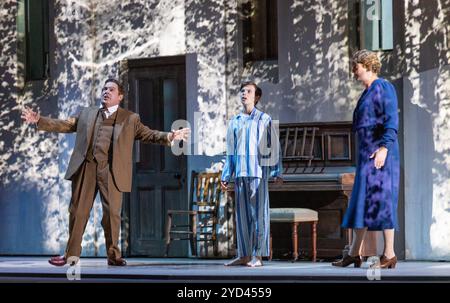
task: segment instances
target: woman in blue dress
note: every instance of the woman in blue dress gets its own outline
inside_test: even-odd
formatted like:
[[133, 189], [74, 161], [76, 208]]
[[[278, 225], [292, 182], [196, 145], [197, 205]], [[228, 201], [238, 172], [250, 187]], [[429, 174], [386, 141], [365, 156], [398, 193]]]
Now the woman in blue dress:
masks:
[[270, 224], [268, 178], [273, 177], [277, 183], [282, 182], [281, 176], [282, 172], [281, 160], [279, 153], [278, 137], [272, 125], [272, 120], [270, 116], [255, 107], [262, 95], [261, 89], [254, 82], [244, 82], [240, 88], [240, 97], [243, 107], [243, 111], [231, 119], [228, 124], [227, 137], [227, 155], [221, 179], [222, 186], [225, 191], [229, 182], [234, 178], [237, 246], [237, 257], [224, 265], [228, 266], [245, 265], [252, 267], [263, 266], [262, 257], [269, 255]]
[[399, 158], [399, 147], [397, 138], [398, 124], [397, 99], [395, 90], [392, 84], [386, 80], [378, 77], [381, 64], [376, 54], [366, 50], [360, 50], [353, 55], [353, 73], [356, 79], [364, 84], [365, 88], [358, 102], [353, 115], [353, 131], [357, 133], [358, 149], [358, 161], [354, 185], [349, 205], [344, 217], [342, 227], [354, 229], [355, 235], [348, 255], [341, 260], [331, 263], [335, 266], [345, 267], [352, 264], [356, 267], [360, 267], [362, 262], [359, 252], [367, 230], [372, 231], [383, 231], [384, 241], [384, 252], [379, 264], [380, 268], [395, 268], [397, 261], [394, 250], [394, 231], [397, 227], [397, 211], [400, 169]]

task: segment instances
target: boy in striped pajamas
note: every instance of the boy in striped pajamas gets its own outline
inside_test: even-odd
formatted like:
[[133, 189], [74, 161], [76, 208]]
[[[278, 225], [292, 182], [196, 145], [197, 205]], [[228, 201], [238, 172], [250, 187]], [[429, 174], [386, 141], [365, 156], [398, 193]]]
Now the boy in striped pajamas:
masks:
[[262, 256], [269, 256], [270, 222], [268, 182], [270, 177], [275, 178], [275, 183], [282, 183], [282, 167], [277, 133], [273, 126], [271, 117], [255, 107], [262, 95], [261, 89], [253, 82], [244, 82], [240, 88], [240, 97], [244, 110], [229, 121], [227, 133], [227, 155], [221, 179], [222, 187], [226, 189], [230, 180], [234, 175], [236, 228], [237, 242], [237, 257], [224, 265], [226, 266], [245, 265], [252, 267], [262, 266]]

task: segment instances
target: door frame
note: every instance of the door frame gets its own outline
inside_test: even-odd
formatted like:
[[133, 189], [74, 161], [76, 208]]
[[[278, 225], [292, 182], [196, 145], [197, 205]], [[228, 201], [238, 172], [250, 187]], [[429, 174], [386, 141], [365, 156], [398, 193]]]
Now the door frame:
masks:
[[[183, 65], [186, 67], [186, 55], [178, 55], [176, 56], [164, 56], [152, 58], [146, 58], [126, 59], [119, 62], [119, 80], [123, 86], [124, 90], [124, 97], [122, 107], [129, 110], [130, 104], [128, 97], [130, 89], [129, 84], [129, 72], [131, 68], [147, 68], [160, 67], [162, 66], [170, 68], [170, 65]], [[131, 193], [123, 193], [122, 207], [121, 238], [121, 246], [122, 254], [125, 258], [131, 255], [130, 238], [130, 213]], [[134, 162], [135, 152], [133, 152], [133, 164]], [[188, 167], [187, 158], [186, 161], [186, 170]], [[185, 186], [188, 191], [190, 186]], [[134, 108], [130, 110], [134, 112]], [[133, 169], [133, 177], [134, 175], [134, 167]], [[187, 196], [187, 191], [184, 196]], [[186, 179], [188, 182], [188, 175]], [[185, 100], [186, 104], [187, 100]]]

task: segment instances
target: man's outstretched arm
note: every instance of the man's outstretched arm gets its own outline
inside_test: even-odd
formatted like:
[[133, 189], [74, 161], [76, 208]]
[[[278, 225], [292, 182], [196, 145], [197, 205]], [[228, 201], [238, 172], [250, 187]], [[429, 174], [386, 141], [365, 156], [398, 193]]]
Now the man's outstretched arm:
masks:
[[165, 145], [170, 146], [174, 140], [181, 140], [186, 141], [190, 133], [190, 128], [185, 128], [178, 130], [172, 130], [172, 132], [165, 132], [161, 131], [153, 130], [146, 126], [141, 123], [139, 117], [136, 125], [135, 136], [135, 140], [140, 140], [144, 143], [151, 143]]
[[25, 107], [22, 112], [21, 118], [27, 123], [32, 124], [37, 124], [38, 130], [49, 131], [49, 132], [68, 133], [75, 132], [77, 128], [78, 117], [71, 117], [66, 120], [54, 119], [47, 117], [40, 116], [40, 114], [34, 111], [28, 107]]

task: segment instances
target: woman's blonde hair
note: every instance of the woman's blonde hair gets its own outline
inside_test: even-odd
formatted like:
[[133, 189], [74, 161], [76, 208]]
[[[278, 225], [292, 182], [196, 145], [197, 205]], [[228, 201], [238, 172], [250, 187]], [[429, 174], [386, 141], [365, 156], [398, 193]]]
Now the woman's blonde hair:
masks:
[[371, 71], [376, 74], [379, 74], [380, 72], [381, 67], [381, 63], [376, 53], [363, 49], [364, 50], [359, 50], [354, 53], [352, 59], [352, 65], [354, 66], [359, 63], [360, 64], [369, 71]]

